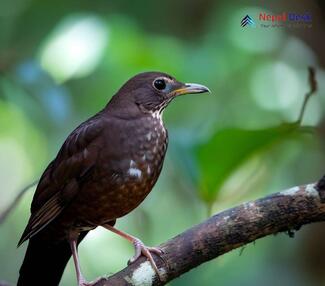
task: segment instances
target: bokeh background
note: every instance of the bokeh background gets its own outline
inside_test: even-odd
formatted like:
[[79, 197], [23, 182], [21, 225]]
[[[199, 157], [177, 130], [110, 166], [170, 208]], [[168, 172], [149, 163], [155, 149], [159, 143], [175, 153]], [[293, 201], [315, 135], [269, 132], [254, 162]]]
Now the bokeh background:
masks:
[[[170, 134], [170, 145], [161, 177], [151, 194], [139, 208], [117, 222], [119, 228], [139, 237], [148, 245], [157, 245], [205, 219], [207, 215], [291, 186], [315, 181], [325, 173], [324, 131], [325, 127], [325, 16], [325, 6], [323, 1], [231, 1], [195, 0], [135, 1], [0, 0], [0, 210], [5, 209], [20, 189], [39, 177], [48, 163], [56, 154], [66, 136], [81, 122], [101, 109], [121, 85], [130, 77], [142, 71], [158, 70], [170, 73], [182, 81], [203, 83], [211, 88], [213, 94], [191, 95], [176, 99], [164, 113], [164, 120]], [[304, 227], [292, 239], [285, 234], [268, 237], [205, 264], [174, 281], [169, 285], [277, 285], [314, 286], [325, 285], [325, 223]], [[100, 228], [89, 234], [79, 248], [84, 275], [90, 280], [100, 275], [113, 273], [123, 268], [133, 252], [131, 244]], [[29, 216], [29, 206], [35, 189], [31, 189], [23, 198], [17, 207], [0, 227], [0, 278], [15, 284], [26, 245], [17, 249], [16, 245]], [[312, 14], [312, 26], [281, 28], [240, 27], [240, 21], [247, 14], [254, 18], [261, 12], [272, 13], [291, 12]], [[297, 119], [305, 94], [308, 90], [308, 66], [316, 67], [319, 92], [310, 98], [302, 122], [303, 128], [294, 123]], [[73, 266], [70, 260], [61, 285], [76, 285]]]

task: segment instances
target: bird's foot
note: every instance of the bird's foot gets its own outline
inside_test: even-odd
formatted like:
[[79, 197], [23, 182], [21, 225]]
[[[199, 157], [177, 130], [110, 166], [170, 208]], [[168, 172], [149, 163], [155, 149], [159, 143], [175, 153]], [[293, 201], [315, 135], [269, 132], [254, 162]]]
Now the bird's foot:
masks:
[[162, 256], [163, 252], [160, 248], [154, 247], [149, 247], [145, 246], [143, 242], [139, 239], [126, 233], [119, 230], [108, 224], [109, 225], [105, 224], [103, 226], [109, 230], [117, 234], [131, 242], [134, 246], [135, 250], [135, 254], [128, 262], [128, 264], [135, 262], [141, 255], [145, 256], [149, 261], [152, 267], [161, 281], [163, 281], [157, 266], [153, 258], [151, 253], [153, 253], [159, 256], [165, 263], [167, 265], [166, 261], [165, 260]]
[[91, 282], [86, 281], [84, 278], [82, 278], [78, 280], [78, 286], [90, 286], [92, 285], [88, 283], [93, 283]]
[[161, 277], [157, 266], [153, 258], [151, 253], [153, 253], [159, 256], [160, 258], [163, 253], [163, 252], [160, 248], [154, 247], [149, 247], [145, 246], [143, 242], [140, 239], [134, 238], [133, 243], [135, 250], [135, 255], [131, 258], [129, 259], [128, 264], [130, 264], [134, 262], [142, 255], [146, 257], [149, 261], [154, 270], [157, 274], [160, 279], [161, 279]]
[[87, 279], [81, 278], [78, 282], [78, 286], [92, 286], [99, 282], [102, 278], [103, 280], [103, 277], [100, 277], [92, 281], [89, 282], [85, 280]]

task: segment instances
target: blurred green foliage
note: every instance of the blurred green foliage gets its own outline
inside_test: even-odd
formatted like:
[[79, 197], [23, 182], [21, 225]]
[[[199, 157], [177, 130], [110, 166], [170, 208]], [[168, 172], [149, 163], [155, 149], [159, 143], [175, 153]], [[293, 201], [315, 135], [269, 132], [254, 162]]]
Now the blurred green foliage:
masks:
[[213, 135], [206, 144], [202, 144], [197, 148], [198, 158], [198, 164], [200, 173], [199, 180], [199, 190], [203, 200], [208, 203], [215, 202], [218, 192], [226, 180], [236, 171], [239, 166], [249, 159], [256, 153], [268, 150], [274, 144], [281, 144], [281, 141], [299, 133], [299, 123], [293, 123], [291, 124], [283, 124], [275, 127], [271, 127], [258, 130], [248, 130], [236, 128], [220, 130]]
[[[207, 207], [214, 212], [246, 200], [259, 197], [287, 187], [317, 180], [324, 172], [324, 101], [325, 73], [320, 61], [325, 55], [315, 48], [319, 29], [242, 29], [240, 19], [247, 14], [256, 15], [261, 11], [277, 12], [287, 8], [309, 10], [318, 15], [316, 1], [305, 1], [301, 7], [287, 1], [266, 4], [229, 1], [122, 1], [72, 1], [4, 0], [0, 5], [0, 209], [4, 209], [12, 200], [20, 189], [39, 176], [50, 160], [54, 157], [66, 136], [81, 122], [102, 108], [118, 88], [130, 77], [139, 72], [150, 70], [160, 70], [171, 74], [185, 82], [197, 82], [207, 85], [212, 91], [211, 95], [184, 96], [175, 100], [165, 112], [164, 119], [170, 135], [169, 149], [162, 174], [152, 193], [138, 209], [118, 222], [118, 227], [142, 238], [148, 245], [160, 243], [204, 219]], [[174, 285], [325, 285], [325, 276], [316, 270], [325, 268], [325, 263], [317, 260], [314, 253], [325, 254], [325, 246], [313, 239], [324, 234], [320, 229], [311, 227], [298, 233], [296, 240], [289, 240], [282, 235], [265, 239], [247, 247], [241, 256], [235, 251], [202, 266], [169, 284]], [[80, 247], [81, 262], [87, 279], [120, 270], [132, 254], [130, 244], [99, 228], [91, 233]], [[12, 282], [16, 281], [25, 246], [17, 250], [15, 246], [28, 218], [32, 192], [29, 192], [4, 224], [0, 226], [0, 278]], [[307, 69], [309, 65], [316, 66], [319, 91], [317, 95], [310, 98], [301, 126], [293, 122], [297, 119], [305, 94], [309, 90]], [[73, 265], [69, 263], [61, 285], [76, 285]]]

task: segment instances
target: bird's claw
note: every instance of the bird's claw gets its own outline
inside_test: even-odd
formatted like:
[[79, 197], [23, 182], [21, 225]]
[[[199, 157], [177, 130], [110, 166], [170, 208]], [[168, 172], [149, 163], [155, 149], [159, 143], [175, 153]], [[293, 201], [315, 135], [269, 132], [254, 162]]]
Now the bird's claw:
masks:
[[137, 239], [135, 239], [133, 243], [135, 250], [135, 255], [131, 258], [129, 259], [128, 264], [128, 265], [136, 261], [142, 255], [146, 257], [149, 261], [154, 270], [157, 274], [159, 278], [161, 278], [160, 275], [158, 268], [153, 258], [151, 253], [153, 253], [159, 256], [160, 258], [160, 256], [165, 253], [159, 248], [155, 247], [149, 247], [145, 246], [143, 242], [141, 240]]
[[96, 281], [92, 282], [94, 281], [89, 282], [85, 281], [83, 281], [79, 283], [78, 282], [78, 286], [91, 286], [95, 285]]
[[83, 278], [78, 282], [78, 286], [93, 286], [98, 283], [102, 278], [103, 280], [103, 277], [100, 277], [94, 280], [89, 282], [87, 281]]

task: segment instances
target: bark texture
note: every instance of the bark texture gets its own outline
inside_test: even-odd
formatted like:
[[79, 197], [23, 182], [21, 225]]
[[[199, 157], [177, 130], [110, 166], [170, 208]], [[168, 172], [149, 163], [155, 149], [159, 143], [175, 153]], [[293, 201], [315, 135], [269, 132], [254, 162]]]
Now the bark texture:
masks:
[[302, 225], [325, 220], [325, 177], [317, 183], [297, 186], [248, 203], [244, 203], [236, 207], [226, 210], [211, 217], [205, 221], [187, 230], [159, 246], [164, 252], [161, 258], [154, 256], [155, 260], [160, 270], [161, 281], [157, 276], [146, 259], [142, 258], [119, 272], [107, 278], [103, 278], [94, 285], [99, 286], [124, 286], [128, 285], [137, 286], [165, 285], [169, 281], [198, 266], [203, 263], [256, 240], [257, 239], [268, 235], [286, 231], [290, 234], [299, 229]]

